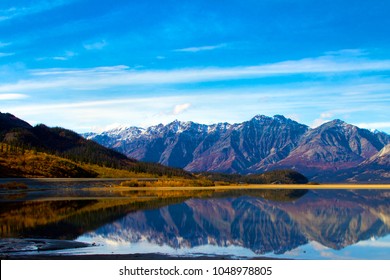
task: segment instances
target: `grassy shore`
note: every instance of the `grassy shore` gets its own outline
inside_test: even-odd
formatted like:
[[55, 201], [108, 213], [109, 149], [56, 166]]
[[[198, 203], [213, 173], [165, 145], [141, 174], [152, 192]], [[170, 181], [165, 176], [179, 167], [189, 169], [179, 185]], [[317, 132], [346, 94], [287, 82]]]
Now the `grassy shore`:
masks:
[[[108, 183], [112, 182], [111, 187], [104, 186], [100, 187], [88, 188], [89, 190], [106, 191], [135, 190], [133, 191], [154, 190], [162, 191], [165, 190], [169, 191], [176, 190], [230, 190], [265, 189], [311, 189], [315, 190], [320, 189], [390, 189], [390, 184], [356, 184], [352, 183], [338, 184], [241, 184], [219, 185], [209, 185], [205, 186], [199, 185], [191, 185], [191, 182], [184, 185], [182, 183], [183, 179], [177, 179], [137, 178], [131, 177], [133, 178], [0, 178], [0, 185], [3, 185], [11, 183], [25, 183], [27, 184], [31, 182], [53, 183], [64, 182], [70, 183], [75, 182], [104, 182]], [[142, 182], [137, 186], [129, 186], [125, 183], [130, 180], [132, 181], [147, 182], [145, 187]], [[178, 182], [180, 184], [172, 184]]]
[[312, 190], [321, 189], [390, 189], [390, 184], [326, 184], [320, 185], [298, 184], [246, 184], [242, 185], [216, 186], [200, 187], [196, 186], [192, 187], [169, 187], [171, 186], [163, 187], [128, 187], [118, 186], [114, 189], [131, 190], [169, 190], [169, 191], [176, 190], [208, 190], [212, 189], [219, 190], [234, 190], [263, 189], [272, 189], [276, 190], [281, 189], [314, 189]]

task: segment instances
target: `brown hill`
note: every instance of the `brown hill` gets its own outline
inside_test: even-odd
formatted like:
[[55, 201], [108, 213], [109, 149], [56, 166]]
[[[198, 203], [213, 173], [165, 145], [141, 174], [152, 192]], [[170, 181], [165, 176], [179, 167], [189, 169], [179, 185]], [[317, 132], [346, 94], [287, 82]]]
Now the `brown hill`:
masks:
[[[80, 167], [83, 164], [96, 165], [108, 168], [121, 169], [136, 173], [146, 173], [156, 176], [175, 176], [192, 177], [192, 175], [184, 170], [167, 167], [157, 163], [151, 163], [139, 162], [120, 153], [111, 149], [105, 147], [93, 141], [86, 139], [80, 135], [70, 130], [58, 127], [51, 128], [41, 124], [34, 127], [12, 115], [0, 113], [0, 143], [4, 143], [3, 151], [8, 153], [16, 151], [16, 155], [21, 155], [26, 151], [30, 151], [47, 155], [48, 163], [52, 161], [57, 161], [57, 167], [63, 171], [54, 172], [54, 174], [62, 174], [61, 177], [72, 177], [76, 176], [85, 177], [97, 176], [97, 173], [84, 170]], [[6, 157], [3, 153], [0, 177], [31, 176], [30, 173], [23, 174], [22, 168], [17, 171], [12, 167], [11, 157]], [[74, 169], [81, 168], [78, 172], [71, 171], [72, 168], [64, 168], [64, 165], [74, 165]], [[26, 163], [20, 160], [22, 165]]]

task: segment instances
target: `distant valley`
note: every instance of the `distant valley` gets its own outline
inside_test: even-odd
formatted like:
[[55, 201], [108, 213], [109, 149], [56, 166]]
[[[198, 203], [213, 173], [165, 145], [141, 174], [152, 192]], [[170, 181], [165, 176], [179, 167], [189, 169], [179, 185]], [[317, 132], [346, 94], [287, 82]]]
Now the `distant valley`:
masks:
[[222, 123], [207, 125], [190, 122], [175, 121], [166, 125], [159, 125], [146, 128], [133, 127], [113, 129], [99, 134], [87, 133], [85, 137], [141, 161], [154, 162], [173, 167], [182, 168], [191, 172], [212, 172], [250, 174], [282, 169], [293, 169], [303, 174], [313, 181], [324, 182], [340, 182], [357, 183], [361, 182], [382, 183], [390, 182], [390, 136], [383, 132], [374, 132], [354, 126], [340, 120], [333, 120], [313, 129], [280, 115], [272, 117], [258, 115], [248, 121], [234, 124]]

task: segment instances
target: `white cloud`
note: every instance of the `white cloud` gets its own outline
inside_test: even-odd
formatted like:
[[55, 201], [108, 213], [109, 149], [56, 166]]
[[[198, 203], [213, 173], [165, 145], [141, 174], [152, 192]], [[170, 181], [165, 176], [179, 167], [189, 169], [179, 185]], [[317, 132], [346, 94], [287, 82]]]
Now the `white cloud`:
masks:
[[60, 109], [81, 108], [90, 108], [104, 106], [108, 106], [121, 104], [138, 103], [143, 103], [150, 99], [134, 99], [130, 98], [128, 99], [112, 99], [106, 100], [88, 101], [84, 102], [54, 103], [38, 104], [28, 105], [24, 105], [16, 107], [19, 111], [27, 110], [31, 113], [38, 113], [44, 110], [56, 110]]
[[51, 58], [54, 60], [60, 60], [65, 61], [63, 60], [68, 60], [73, 57], [77, 55], [77, 53], [70, 51], [66, 51], [64, 55], [62, 56], [58, 56]]
[[72, 75], [76, 76], [83, 75], [89, 75], [93, 76], [95, 74], [100, 74], [98, 75], [105, 74], [110, 74], [121, 73], [126, 70], [130, 70], [129, 66], [123, 65], [117, 65], [115, 66], [106, 66], [91, 68], [80, 69], [64, 68], [53, 68], [45, 69], [31, 70], [30, 72], [32, 76], [67, 76], [71, 77]]
[[374, 130], [388, 129], [390, 128], [390, 122], [373, 122], [369, 123], [358, 123], [357, 126], [362, 128], [371, 129], [369, 130]]
[[[273, 76], [282, 76], [300, 74], [318, 74], [354, 72], [377, 71], [390, 70], [390, 60], [374, 61], [376, 60], [355, 60], [347, 62], [324, 57], [292, 61], [288, 61], [264, 65], [221, 68], [216, 67], [166, 70], [135, 70], [123, 65], [82, 69], [63, 69], [59, 68], [36, 71], [32, 71], [30, 78], [11, 84], [0, 84], [0, 91], [17, 91], [60, 88], [87, 89], [102, 89], [113, 86], [136, 85], [169, 84], [178, 84], [210, 81], [231, 80], [254, 78], [259, 78]], [[59, 56], [54, 59], [63, 60], [77, 55], [72, 52], [67, 52], [65, 56]], [[40, 79], [36, 76], [51, 76]]]
[[310, 126], [310, 127], [314, 128], [318, 127], [327, 122], [331, 121], [330, 119], [326, 119], [318, 118], [319, 119], [315, 119]]
[[[27, 120], [36, 119], [49, 125], [65, 125], [72, 129], [86, 131], [86, 127], [92, 127], [98, 125], [102, 127], [115, 123], [129, 122], [129, 125], [146, 126], [173, 121], [178, 114], [183, 121], [189, 120], [209, 124], [219, 122], [242, 122], [258, 114], [269, 115], [282, 114], [315, 127], [334, 118], [338, 118], [351, 122], [355, 118], [355, 123], [364, 122], [367, 118], [367, 124], [356, 125], [376, 129], [385, 128], [388, 132], [387, 120], [383, 118], [387, 111], [390, 100], [390, 85], [388, 77], [379, 72], [373, 75], [373, 71], [390, 70], [390, 60], [340, 59], [329, 56], [261, 65], [220, 68], [216, 67], [163, 70], [146, 70], [131, 68], [125, 65], [119, 65], [90, 68], [57, 68], [23, 71], [23, 77], [16, 80], [14, 75], [8, 83], [0, 82], [0, 94], [19, 93], [35, 97], [7, 106], [7, 110]], [[283, 84], [267, 83], [262, 80], [255, 83], [233, 83], [233, 87], [225, 81], [250, 78], [281, 77], [304, 73], [302, 80], [294, 79], [281, 80]], [[345, 73], [359, 71], [342, 79], [328, 79], [328, 74]], [[208, 81], [224, 81], [213, 88], [207, 84], [199, 86], [190, 84]], [[365, 75], [364, 71], [368, 71], [369, 77]]]
[[329, 118], [333, 117], [333, 113], [329, 112], [323, 112], [325, 113], [321, 113], [320, 116], [321, 119], [328, 118]]
[[[90, 96], [88, 101], [81, 101], [87, 97], [81, 94], [81, 100], [77, 101], [55, 100], [55, 96], [50, 100], [36, 101], [39, 99], [32, 98], [7, 107], [7, 111], [25, 120], [37, 120], [50, 126], [65, 126], [80, 132], [93, 131], [99, 131], [114, 123], [126, 124], [126, 126], [134, 126], [145, 127], [162, 123], [166, 124], [179, 117], [180, 121], [192, 121], [205, 124], [211, 124], [221, 122], [237, 123], [248, 120], [259, 113], [269, 116], [277, 114], [283, 114], [296, 120], [294, 114], [299, 111], [299, 122], [308, 124], [319, 115], [319, 108], [328, 107], [334, 109], [336, 104], [343, 108], [345, 103], [353, 107], [358, 116], [378, 111], [375, 101], [368, 96], [362, 107], [352, 106], [350, 98], [339, 102], [329, 101], [327, 96], [321, 97], [322, 93], [326, 93], [327, 89], [320, 91], [316, 88], [312, 89], [303, 88], [293, 89], [245, 89], [241, 88], [237, 89], [232, 89], [186, 91], [182, 92], [159, 89], [159, 95], [151, 94], [134, 96], [130, 94], [126, 96], [119, 97], [110, 96], [106, 99], [98, 100]], [[315, 127], [330, 119], [318, 119], [311, 125]], [[259, 101], [259, 96], [269, 96], [269, 101], [265, 104]], [[280, 100], [285, 100], [290, 96], [294, 96], [295, 102], [288, 101], [280, 103]], [[320, 97], [311, 99], [306, 98], [318, 93]], [[340, 114], [345, 113], [340, 110]]]
[[[38, 61], [49, 60], [66, 61], [78, 55], [78, 54], [72, 51], [65, 51], [63, 55], [51, 57], [42, 57], [35, 59]], [[34, 71], [31, 72], [34, 73]]]
[[[232, 89], [216, 92], [211, 92], [203, 90], [179, 95], [176, 91], [170, 92], [161, 92], [162, 96], [157, 96], [112, 98], [104, 100], [96, 100], [72, 102], [50, 101], [37, 102], [33, 99], [18, 105], [8, 106], [7, 110], [21, 118], [29, 120], [37, 119], [41, 122], [51, 126], [64, 125], [77, 131], [100, 131], [99, 127], [105, 127], [113, 123], [122, 123], [132, 126], [146, 127], [152, 125], [171, 122], [179, 115], [181, 121], [192, 121], [207, 124], [222, 122], [228, 122], [233, 123], [245, 121], [257, 114], [272, 115], [296, 109], [298, 105], [285, 103], [280, 104], [279, 100], [289, 94], [300, 95], [304, 93], [298, 91], [274, 92], [261, 93], [257, 91], [252, 92], [239, 90], [239, 93]], [[264, 106], [258, 102], [259, 94], [266, 94], [275, 97], [275, 101]], [[299, 106], [307, 106], [307, 104], [299, 104]]]
[[28, 98], [28, 95], [16, 93], [6, 93], [4, 94], [0, 94], [0, 100], [16, 100]]
[[178, 115], [188, 110], [191, 106], [191, 104], [189, 103], [185, 103], [183, 104], [179, 104], [175, 106], [172, 113], [174, 114], [172, 115]]
[[69, 59], [68, 57], [62, 56], [56, 56], [51, 58], [54, 60], [65, 61]]
[[[100, 131], [104, 128], [110, 127], [115, 123], [127, 124], [127, 126], [139, 126], [144, 127], [160, 123], [167, 123], [174, 120], [174, 114], [167, 114], [159, 115], [160, 112], [172, 112], [172, 108], [177, 104], [184, 104], [182, 99], [187, 98], [182, 96], [168, 96], [164, 97], [130, 98], [124, 98], [101, 100], [95, 100], [83, 102], [67, 102], [37, 103], [14, 106], [8, 106], [7, 111], [25, 120], [39, 119], [39, 123], [44, 123], [50, 126], [64, 126], [79, 131]], [[157, 114], [160, 117], [156, 118]]]
[[197, 47], [191, 47], [179, 49], [173, 50], [176, 52], [194, 52], [192, 53], [204, 51], [209, 51], [225, 47], [227, 45], [225, 44], [220, 44], [218, 45], [203, 46]]
[[[331, 119], [335, 117], [336, 112], [339, 113], [349, 112], [347, 108], [346, 110], [348, 111], [339, 110], [334, 110], [326, 112], [322, 112], [320, 115], [320, 117], [316, 119], [311, 123], [310, 127], [314, 128], [318, 127], [327, 122], [331, 121]], [[356, 110], [356, 109], [357, 108], [353, 109]]]
[[113, 129], [123, 128], [127, 128], [129, 126], [122, 123], [115, 122], [104, 126], [95, 126], [89, 127], [87, 126], [83, 128], [92, 131], [90, 132], [101, 133], [105, 131], [109, 131]]
[[99, 41], [91, 43], [86, 43], [83, 45], [85, 49], [90, 50], [98, 50], [103, 49], [106, 45], [107, 47], [107, 42], [104, 40], [100, 40], [102, 41]]
[[20, 7], [14, 6], [0, 10], [0, 21], [4, 21], [9, 20], [15, 18], [38, 13], [52, 9], [63, 5], [68, 4], [75, 0], [54, 0], [52, 1], [33, 1], [31, 5], [29, 6], [18, 6]]

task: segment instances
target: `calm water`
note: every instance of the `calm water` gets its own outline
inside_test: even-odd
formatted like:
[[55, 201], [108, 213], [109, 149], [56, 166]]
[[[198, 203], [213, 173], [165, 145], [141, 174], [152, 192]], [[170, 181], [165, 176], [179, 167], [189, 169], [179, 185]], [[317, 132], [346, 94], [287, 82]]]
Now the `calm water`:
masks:
[[258, 191], [233, 192], [197, 191], [190, 194], [154, 192], [115, 193], [113, 197], [104, 199], [96, 198], [73, 200], [61, 200], [49, 198], [44, 201], [26, 201], [16, 198], [14, 202], [2, 202], [1, 219], [1, 237], [23, 237], [46, 238], [76, 240], [98, 245], [86, 248], [63, 251], [58, 253], [99, 254], [159, 253], [173, 255], [224, 255], [234, 258], [248, 258], [260, 256], [284, 258], [323, 259], [390, 259], [390, 190], [330, 190], [284, 191], [256, 190]]

